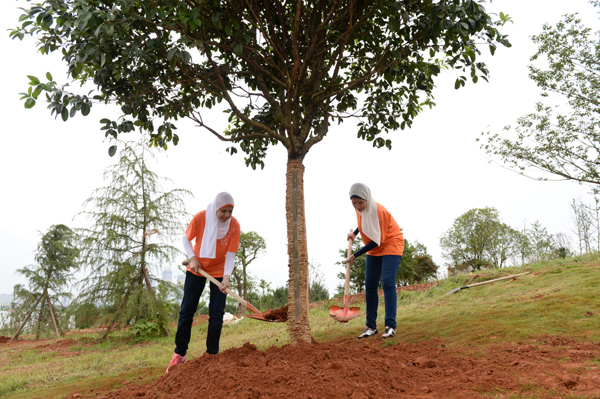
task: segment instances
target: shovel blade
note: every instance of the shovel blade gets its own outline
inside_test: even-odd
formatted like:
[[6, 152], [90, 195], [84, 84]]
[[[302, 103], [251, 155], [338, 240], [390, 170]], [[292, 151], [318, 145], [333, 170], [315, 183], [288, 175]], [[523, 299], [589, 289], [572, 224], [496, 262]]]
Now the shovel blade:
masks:
[[341, 322], [346, 322], [360, 315], [360, 308], [356, 307], [350, 307], [352, 308], [345, 307], [341, 308], [338, 306], [330, 306], [330, 316], [334, 319]]
[[250, 314], [243, 316], [245, 317], [268, 322], [279, 322], [279, 320], [273, 319], [268, 319], [262, 316], [261, 316], [254, 314]]

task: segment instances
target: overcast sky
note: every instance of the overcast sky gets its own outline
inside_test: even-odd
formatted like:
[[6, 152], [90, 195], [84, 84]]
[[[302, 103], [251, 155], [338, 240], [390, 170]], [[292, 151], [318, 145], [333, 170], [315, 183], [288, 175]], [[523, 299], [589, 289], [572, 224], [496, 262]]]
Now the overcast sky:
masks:
[[[590, 201], [589, 188], [570, 182], [541, 182], [530, 179], [490, 162], [476, 141], [483, 131], [499, 131], [506, 125], [515, 125], [517, 118], [533, 111], [540, 91], [528, 77], [527, 66], [536, 49], [529, 37], [541, 32], [542, 23], [556, 24], [565, 13], [578, 12], [590, 27], [600, 30], [596, 10], [584, 0], [495, 0], [487, 10], [508, 13], [515, 22], [502, 28], [512, 43], [512, 48], [500, 48], [492, 58], [484, 48], [484, 59], [490, 70], [490, 82], [468, 83], [466, 88], [454, 90], [455, 72], [447, 72], [436, 81], [435, 108], [418, 115], [412, 129], [392, 133], [393, 149], [374, 149], [371, 145], [356, 138], [356, 128], [352, 122], [332, 127], [327, 137], [310, 151], [305, 160], [305, 196], [309, 260], [319, 265], [331, 293], [342, 282], [335, 275], [344, 269], [334, 263], [340, 260], [338, 250], [346, 247], [345, 237], [348, 230], [356, 227], [356, 218], [348, 196], [349, 186], [358, 181], [370, 186], [374, 199], [387, 207], [403, 230], [406, 239], [423, 243], [438, 265], [445, 266], [438, 240], [461, 214], [473, 208], [495, 207], [504, 222], [516, 228], [538, 220], [551, 234], [572, 232], [570, 203], [575, 197]], [[29, 7], [26, 1], [4, 0], [0, 4], [0, 44], [4, 61], [0, 67], [4, 78], [1, 96], [2, 132], [0, 219], [0, 261], [3, 277], [0, 281], [0, 294], [12, 294], [14, 285], [26, 281], [14, 271], [34, 262], [34, 253], [42, 233], [55, 224], [75, 225], [73, 219], [94, 189], [105, 185], [102, 172], [117, 159], [107, 156], [108, 144], [105, 140], [98, 121], [113, 110], [94, 106], [88, 117], [78, 116], [66, 122], [52, 118], [43, 103], [27, 111], [18, 95], [28, 88], [27, 74], [42, 77], [49, 71], [58, 82], [65, 82], [65, 67], [58, 56], [40, 56], [32, 39], [10, 41], [7, 30], [18, 25], [19, 7]], [[227, 145], [187, 121], [179, 125], [180, 144], [163, 155], [153, 171], [174, 181], [174, 186], [192, 191], [195, 197], [187, 200], [187, 212], [194, 213], [203, 210], [219, 191], [229, 191], [237, 201], [234, 213], [244, 231], [255, 231], [267, 240], [267, 253], [251, 264], [250, 273], [271, 283], [273, 288], [287, 284], [288, 272], [285, 208], [285, 180], [286, 154], [283, 147], [272, 148], [267, 156], [265, 169], [253, 171], [245, 166], [242, 155], [231, 156], [225, 152]], [[213, 126], [222, 131], [227, 127], [226, 121], [215, 114]]]

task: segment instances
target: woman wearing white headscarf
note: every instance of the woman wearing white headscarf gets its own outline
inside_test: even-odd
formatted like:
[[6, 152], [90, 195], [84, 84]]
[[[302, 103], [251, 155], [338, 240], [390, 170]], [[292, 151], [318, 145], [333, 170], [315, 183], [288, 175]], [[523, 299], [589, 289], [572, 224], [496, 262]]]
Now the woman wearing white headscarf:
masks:
[[396, 321], [397, 302], [396, 281], [396, 276], [404, 249], [404, 240], [402, 232], [392, 216], [385, 207], [378, 203], [372, 198], [370, 190], [365, 184], [356, 183], [351, 186], [349, 194], [352, 204], [356, 211], [358, 227], [354, 232], [348, 234], [348, 239], [353, 241], [358, 233], [360, 233], [365, 246], [355, 253], [349, 256], [346, 261], [353, 265], [356, 257], [366, 253], [365, 280], [366, 320], [366, 328], [358, 338], [360, 339], [369, 337], [378, 333], [377, 326], [377, 311], [379, 300], [377, 291], [380, 279], [384, 292], [385, 314], [385, 327], [382, 339], [390, 338], [395, 335], [397, 326]]
[[[199, 273], [200, 268], [222, 283], [218, 286], [209, 282], [210, 291], [208, 328], [206, 342], [206, 354], [217, 354], [219, 350], [219, 344], [223, 321], [226, 299], [226, 289], [230, 288], [229, 280], [234, 267], [235, 256], [238, 250], [240, 235], [240, 226], [237, 220], [232, 216], [234, 201], [231, 195], [226, 192], [220, 192], [208, 206], [206, 210], [198, 213], [194, 216], [183, 236], [183, 246], [190, 260], [186, 272], [186, 277], [184, 285], [184, 292], [175, 340], [176, 346], [173, 357], [166, 372], [172, 367], [180, 365], [186, 361], [186, 354], [190, 340], [193, 317], [195, 313], [207, 279]], [[193, 239], [196, 243], [192, 246]]]

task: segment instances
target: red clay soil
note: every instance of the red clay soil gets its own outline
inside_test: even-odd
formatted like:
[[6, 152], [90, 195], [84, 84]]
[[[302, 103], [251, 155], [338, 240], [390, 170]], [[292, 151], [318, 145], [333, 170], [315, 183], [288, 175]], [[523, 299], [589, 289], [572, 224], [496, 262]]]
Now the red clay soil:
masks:
[[[99, 396], [104, 399], [175, 398], [353, 398], [450, 398], [465, 399], [497, 397], [508, 397], [515, 394], [539, 398], [600, 398], [600, 371], [597, 364], [600, 354], [600, 343], [588, 342], [581, 343], [570, 337], [550, 336], [510, 346], [494, 346], [486, 348], [448, 348], [442, 340], [425, 341], [414, 344], [402, 342], [401, 330], [396, 337], [384, 342], [379, 339], [380, 335], [368, 339], [333, 342], [309, 343], [270, 348], [259, 352], [253, 344], [245, 343], [242, 347], [229, 349], [215, 356], [206, 354], [175, 368], [155, 382], [142, 386], [133, 386]], [[274, 319], [287, 319], [287, 307], [263, 313]], [[399, 288], [398, 290], [430, 289], [431, 283]], [[364, 293], [351, 297], [350, 302], [359, 301]]]
[[[459, 399], [520, 397], [527, 398], [600, 398], [600, 342], [579, 342], [568, 336], [556, 335], [511, 345], [463, 348], [447, 347], [442, 340], [424, 341], [417, 343], [402, 342], [402, 331], [395, 337], [384, 342], [379, 339], [382, 334], [363, 340], [353, 339], [335, 342], [316, 342], [275, 347], [260, 352], [251, 342], [215, 355], [205, 355], [189, 360], [155, 381], [145, 385], [129, 384], [125, 389], [109, 392], [96, 390], [93, 397], [104, 399], [179, 398], [183, 399], [202, 398], [353, 398], [455, 398]], [[82, 398], [81, 393], [75, 392], [66, 398]], [[165, 353], [165, 368], [169, 359]]]
[[579, 343], [572, 339], [553, 336], [515, 346], [498, 346], [483, 350], [474, 355], [471, 349], [445, 348], [443, 341], [430, 341], [414, 344], [404, 343], [397, 335], [394, 344], [385, 348], [377, 338], [339, 342], [311, 343], [270, 348], [260, 352], [250, 342], [216, 355], [203, 355], [175, 368], [153, 383], [104, 394], [97, 397], [105, 399], [174, 398], [444, 398], [460, 398], [507, 397], [511, 394], [534, 394], [536, 398], [563, 398], [568, 397], [591, 398], [600, 396], [600, 371], [590, 360], [600, 357], [600, 343]]

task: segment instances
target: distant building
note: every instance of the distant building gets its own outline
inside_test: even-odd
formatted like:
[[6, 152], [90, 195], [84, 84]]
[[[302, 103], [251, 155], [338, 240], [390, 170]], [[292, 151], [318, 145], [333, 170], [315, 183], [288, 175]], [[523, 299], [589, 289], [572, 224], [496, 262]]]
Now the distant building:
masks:
[[162, 280], [172, 283], [173, 281], [173, 274], [171, 270], [169, 269], [167, 270], [163, 270], [162, 275]]
[[185, 275], [183, 274], [179, 274], [177, 277], [178, 284], [179, 283], [184, 284], [185, 282]]
[[13, 298], [14, 297], [10, 294], [0, 294], [0, 305], [8, 305], [12, 302]]

